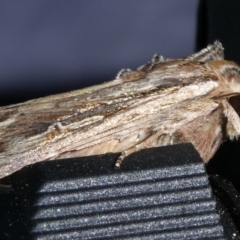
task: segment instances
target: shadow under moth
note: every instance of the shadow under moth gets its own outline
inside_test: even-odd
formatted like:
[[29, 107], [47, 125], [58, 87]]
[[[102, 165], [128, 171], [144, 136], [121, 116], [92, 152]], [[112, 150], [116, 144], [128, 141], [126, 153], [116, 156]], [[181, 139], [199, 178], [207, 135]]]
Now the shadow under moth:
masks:
[[149, 63], [140, 67], [135, 71], [128, 69], [121, 70], [115, 80], [88, 88], [28, 101], [23, 103], [0, 107], [0, 178], [7, 176], [27, 165], [46, 160], [101, 154], [109, 152], [121, 152], [114, 167], [120, 167], [121, 163], [126, 156], [141, 149], [180, 143], [191, 142], [206, 163], [210, 160], [224, 139], [228, 138], [233, 139], [240, 135], [240, 118], [229, 101], [232, 97], [240, 95], [240, 68], [236, 63], [224, 60], [222, 44], [217, 40], [214, 44], [191, 56], [180, 59], [170, 59], [155, 55]]

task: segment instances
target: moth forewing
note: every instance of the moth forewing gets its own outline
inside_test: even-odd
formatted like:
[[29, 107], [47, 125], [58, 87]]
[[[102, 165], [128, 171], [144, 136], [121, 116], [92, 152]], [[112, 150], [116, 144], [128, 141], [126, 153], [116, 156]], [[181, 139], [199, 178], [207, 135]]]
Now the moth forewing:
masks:
[[[240, 119], [228, 102], [225, 96], [234, 92], [233, 87], [238, 83], [239, 74], [237, 64], [223, 60], [223, 48], [220, 42], [216, 43], [189, 57], [177, 60], [164, 58], [155, 54], [152, 61], [134, 71], [129, 70], [121, 71], [113, 81], [89, 88], [29, 101], [24, 103], [2, 107], [0, 109], [0, 178], [8, 175], [29, 164], [50, 159], [57, 159], [65, 157], [82, 156], [112, 152], [122, 152], [115, 165], [120, 166], [123, 159], [133, 152], [143, 148], [160, 146], [178, 143], [192, 142], [204, 160], [208, 161], [216, 151], [224, 138], [224, 129], [228, 129], [227, 133], [229, 137], [240, 135]], [[239, 93], [239, 88], [234, 93]]]

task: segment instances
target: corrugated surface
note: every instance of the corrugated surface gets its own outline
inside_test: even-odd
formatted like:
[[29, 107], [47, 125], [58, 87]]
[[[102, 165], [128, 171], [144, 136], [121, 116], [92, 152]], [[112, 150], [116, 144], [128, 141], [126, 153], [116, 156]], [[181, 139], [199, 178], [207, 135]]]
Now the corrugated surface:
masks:
[[184, 164], [180, 166], [163, 167], [154, 169], [138, 170], [130, 172], [120, 172], [90, 177], [80, 177], [72, 180], [56, 181], [51, 181], [43, 185], [38, 191], [38, 197], [35, 203], [35, 212], [32, 218], [33, 224], [32, 235], [36, 239], [136, 239], [225, 239], [222, 226], [220, 224], [220, 220], [215, 208], [215, 202], [212, 196], [204, 166], [202, 162], [189, 164]]

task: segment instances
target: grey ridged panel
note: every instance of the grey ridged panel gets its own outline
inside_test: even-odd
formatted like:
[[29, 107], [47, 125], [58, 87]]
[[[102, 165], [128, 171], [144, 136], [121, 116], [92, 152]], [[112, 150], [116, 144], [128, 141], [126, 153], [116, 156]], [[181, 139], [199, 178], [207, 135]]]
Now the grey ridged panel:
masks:
[[225, 239], [223, 229], [220, 224], [220, 220], [204, 168], [203, 163], [195, 163], [181, 166], [149, 170], [138, 170], [130, 172], [121, 172], [91, 177], [77, 178], [73, 180], [59, 181], [51, 181], [43, 185], [38, 192], [38, 199], [35, 203], [35, 213], [32, 218], [34, 226], [32, 230], [32, 235], [37, 239]]

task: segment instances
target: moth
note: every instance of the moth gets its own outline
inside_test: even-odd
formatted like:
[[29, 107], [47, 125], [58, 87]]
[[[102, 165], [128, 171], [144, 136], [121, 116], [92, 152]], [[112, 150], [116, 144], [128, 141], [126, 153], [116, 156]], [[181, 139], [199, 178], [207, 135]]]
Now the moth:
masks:
[[27, 165], [40, 161], [100, 154], [111, 152], [122, 152], [114, 166], [119, 167], [126, 156], [140, 149], [188, 142], [192, 143], [204, 161], [208, 162], [225, 138], [235, 139], [240, 135], [240, 119], [237, 113], [229, 102], [230, 98], [240, 95], [240, 68], [236, 63], [224, 60], [223, 48], [221, 42], [217, 41], [195, 54], [181, 59], [170, 59], [155, 55], [149, 63], [140, 67], [135, 72], [129, 69], [121, 70], [115, 79], [109, 82], [83, 89], [33, 100], [18, 104], [0, 107], [0, 178], [7, 176]]

